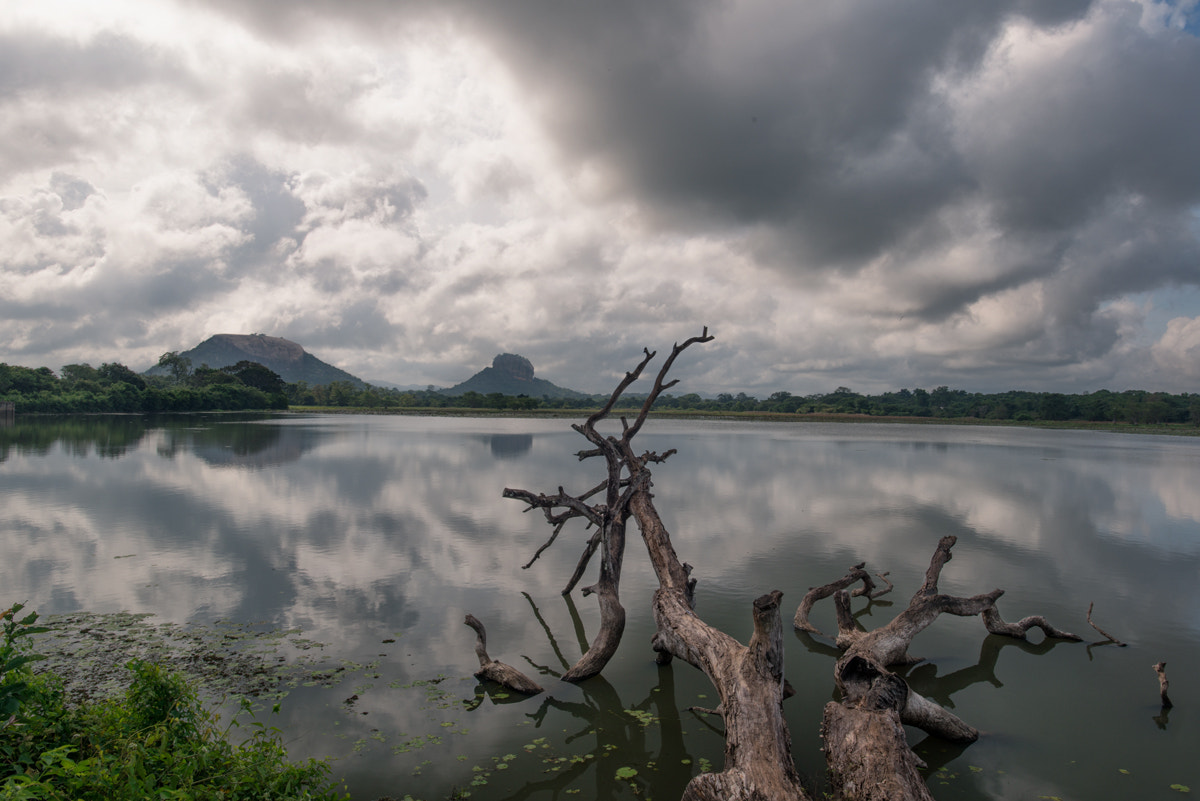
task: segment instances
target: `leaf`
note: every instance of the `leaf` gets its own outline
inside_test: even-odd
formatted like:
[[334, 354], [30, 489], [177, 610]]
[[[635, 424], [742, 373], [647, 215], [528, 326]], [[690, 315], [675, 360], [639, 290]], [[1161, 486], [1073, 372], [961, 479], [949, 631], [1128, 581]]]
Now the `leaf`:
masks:
[[622, 766], [616, 770], [616, 778], [626, 780], [631, 779], [637, 775], [637, 770], [628, 766]]
[[1170, 785], [1170, 789], [1172, 789], [1182, 793], [1190, 793], [1190, 788], [1184, 785], [1178, 783]]

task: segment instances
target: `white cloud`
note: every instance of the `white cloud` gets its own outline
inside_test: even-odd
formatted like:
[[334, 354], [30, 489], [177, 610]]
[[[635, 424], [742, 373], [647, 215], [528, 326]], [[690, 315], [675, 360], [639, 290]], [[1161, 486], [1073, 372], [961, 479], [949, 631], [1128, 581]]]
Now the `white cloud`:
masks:
[[1177, 317], [1168, 322], [1166, 333], [1153, 345], [1152, 352], [1155, 362], [1166, 371], [1174, 372], [1192, 380], [1200, 379], [1200, 317], [1194, 318]]

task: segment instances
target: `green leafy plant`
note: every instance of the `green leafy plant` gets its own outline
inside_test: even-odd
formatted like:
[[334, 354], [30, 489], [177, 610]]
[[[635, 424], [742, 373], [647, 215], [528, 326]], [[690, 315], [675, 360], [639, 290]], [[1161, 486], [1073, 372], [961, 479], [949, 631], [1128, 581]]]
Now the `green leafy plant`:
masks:
[[20, 617], [24, 604], [17, 603], [0, 614], [0, 619], [3, 623], [3, 639], [0, 643], [0, 729], [5, 728], [15, 722], [16, 714], [30, 692], [28, 678], [28, 664], [44, 657], [27, 650], [24, 640], [32, 635], [48, 631], [48, 627], [34, 625], [38, 617], [36, 611]]
[[[234, 717], [221, 729], [218, 716], [204, 708], [193, 685], [179, 675], [147, 662], [128, 662], [131, 679], [124, 698], [67, 705], [61, 680], [49, 673], [32, 674], [25, 668], [35, 655], [20, 651], [20, 639], [39, 631], [34, 614], [21, 617], [19, 604], [3, 614], [5, 637], [0, 653], [5, 670], [0, 685], [8, 708], [19, 709], [19, 723], [0, 729], [0, 800], [102, 798], [117, 801], [152, 798], [162, 801], [236, 801], [240, 799], [317, 799], [327, 801], [340, 798], [325, 761], [289, 762], [278, 730], [255, 720], [249, 700], [242, 704], [242, 714], [251, 716], [247, 722]], [[231, 727], [249, 725], [250, 736], [236, 744], [228, 738]]]

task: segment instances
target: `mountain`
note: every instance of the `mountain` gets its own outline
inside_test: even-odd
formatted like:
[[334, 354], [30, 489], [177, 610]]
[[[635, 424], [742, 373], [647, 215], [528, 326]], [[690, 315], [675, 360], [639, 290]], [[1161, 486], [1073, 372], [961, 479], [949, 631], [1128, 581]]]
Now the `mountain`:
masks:
[[524, 395], [533, 398], [588, 398], [587, 394], [560, 387], [544, 379], [534, 377], [534, 367], [527, 358], [514, 354], [500, 354], [495, 357], [491, 366], [483, 369], [467, 380], [441, 392], [446, 395], [457, 396], [473, 391], [483, 395], [498, 393], [511, 396]]
[[[258, 334], [247, 335], [217, 334], [179, 355], [191, 360], [193, 368], [205, 365], [214, 369], [232, 365], [244, 360], [260, 363], [275, 372], [287, 383], [306, 382], [311, 386], [323, 385], [338, 381], [346, 381], [361, 389], [366, 385], [362, 380], [309, 354], [301, 345], [286, 339]], [[166, 375], [170, 371], [157, 365], [145, 371], [145, 375]]]

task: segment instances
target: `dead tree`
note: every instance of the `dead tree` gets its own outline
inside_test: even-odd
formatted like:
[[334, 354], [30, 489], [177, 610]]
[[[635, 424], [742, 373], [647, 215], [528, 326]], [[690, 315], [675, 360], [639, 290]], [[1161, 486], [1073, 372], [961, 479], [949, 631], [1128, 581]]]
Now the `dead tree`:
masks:
[[[648, 350], [636, 368], [625, 376], [603, 407], [575, 428], [593, 446], [578, 453], [580, 460], [603, 457], [607, 475], [597, 486], [574, 496], [561, 487], [552, 495], [508, 488], [503, 494], [542, 511], [554, 532], [529, 563], [554, 542], [568, 521], [579, 518], [595, 529], [564, 592], [570, 592], [597, 551], [601, 556], [599, 582], [583, 592], [598, 595], [602, 626], [585, 653], [562, 677], [576, 682], [598, 674], [614, 654], [624, 629], [625, 613], [618, 596], [628, 519], [637, 523], [659, 584], [651, 605], [657, 629], [651, 643], [661, 665], [676, 657], [702, 670], [717, 688], [726, 734], [724, 770], [697, 776], [686, 787], [683, 799], [779, 801], [808, 798], [798, 779], [781, 705], [789, 690], [783, 671], [784, 653], [778, 589], [756, 599], [751, 609], [755, 631], [746, 645], [705, 623], [694, 611], [692, 567], [680, 560], [653, 502], [650, 467], [675, 452], [634, 454], [633, 444], [658, 396], [677, 382], [665, 380], [676, 358], [689, 346], [711, 340], [706, 327], [702, 334], [673, 347], [633, 423], [622, 417], [620, 434], [604, 436], [596, 429], [656, 355]], [[850, 611], [850, 585], [862, 580], [864, 586], [854, 594], [873, 598], [892, 588], [878, 592], [860, 564], [844, 578], [808, 592], [793, 620], [797, 628], [814, 631], [806, 619], [813, 602], [834, 595], [842, 653], [833, 676], [843, 700], [826, 705], [822, 729], [830, 778], [838, 797], [847, 801], [928, 801], [930, 797], [919, 771], [923, 765], [908, 746], [903, 728], [906, 723], [955, 742], [970, 743], [979, 733], [934, 702], [920, 696], [887, 666], [917, 662], [907, 652], [913, 638], [942, 614], [981, 615], [989, 632], [1023, 638], [1030, 627], [1039, 626], [1051, 637], [1080, 639], [1052, 627], [1042, 617], [1030, 617], [1013, 624], [1003, 622], [994, 606], [1002, 590], [967, 598], [940, 594], [937, 583], [956, 538], [945, 537], [933, 555], [922, 587], [895, 620], [872, 632], [861, 631]]]
[[839, 632], [837, 642], [844, 653], [835, 666], [835, 681], [844, 699], [826, 705], [822, 729], [831, 779], [839, 798], [867, 801], [925, 800], [931, 798], [918, 770], [922, 764], [908, 746], [902, 729], [905, 724], [954, 742], [969, 743], [979, 738], [977, 731], [944, 708], [913, 691], [904, 680], [886, 668], [921, 661], [907, 653], [913, 638], [944, 613], [962, 616], [981, 615], [988, 632], [1024, 640], [1029, 628], [1040, 627], [1047, 637], [1075, 641], [1082, 638], [1054, 627], [1042, 616], [1029, 616], [1015, 623], [1005, 623], [994, 605], [1004, 590], [968, 597], [944, 595], [937, 590], [941, 572], [950, 558], [955, 536], [942, 537], [931, 559], [922, 587], [916, 592], [905, 609], [888, 624], [870, 632], [860, 630], [850, 611], [850, 595], [843, 586], [834, 593]]
[[[578, 453], [580, 460], [603, 456], [608, 476], [598, 487], [574, 497], [560, 487], [553, 496], [506, 488], [503, 496], [525, 501], [531, 509], [542, 509], [554, 530], [551, 543], [568, 520], [581, 517], [596, 529], [581, 558], [577, 576], [597, 549], [601, 553], [600, 580], [592, 589], [600, 598], [601, 630], [583, 657], [563, 677], [576, 682], [599, 672], [615, 651], [624, 627], [625, 613], [619, 601], [619, 582], [627, 521], [631, 516], [637, 523], [659, 583], [652, 605], [657, 630], [652, 646], [663, 663], [676, 656], [703, 671], [717, 688], [726, 734], [724, 770], [700, 775], [687, 784], [684, 799], [756, 799], [767, 800], [807, 799], [792, 760], [790, 735], [782, 714], [784, 691], [782, 626], [779, 608], [780, 591], [763, 595], [753, 603], [754, 633], [748, 646], [706, 624], [693, 610], [694, 579], [690, 577], [691, 567], [681, 562], [653, 503], [650, 466], [673, 454], [635, 453], [632, 444], [659, 395], [678, 382], [665, 380], [676, 358], [689, 346], [711, 340], [706, 327], [701, 334], [673, 347], [633, 423], [621, 417], [621, 434], [604, 436], [596, 426], [609, 417], [619, 398], [640, 376], [655, 354], [647, 349], [639, 365], [622, 380], [603, 407], [575, 428], [593, 447]], [[603, 503], [588, 501], [603, 491]]]

